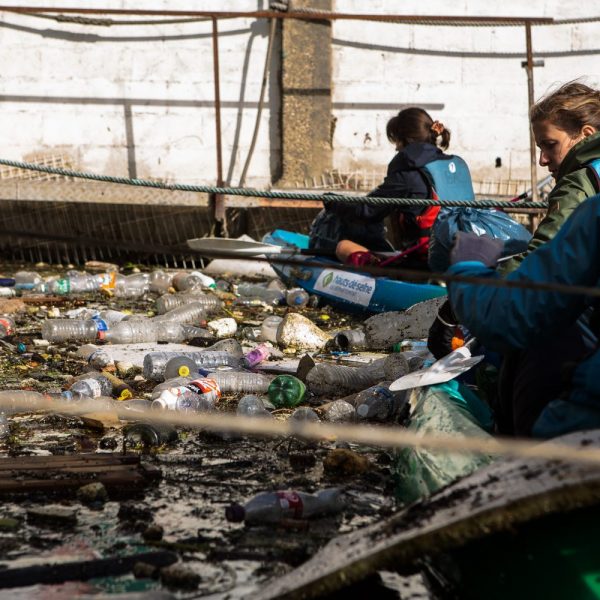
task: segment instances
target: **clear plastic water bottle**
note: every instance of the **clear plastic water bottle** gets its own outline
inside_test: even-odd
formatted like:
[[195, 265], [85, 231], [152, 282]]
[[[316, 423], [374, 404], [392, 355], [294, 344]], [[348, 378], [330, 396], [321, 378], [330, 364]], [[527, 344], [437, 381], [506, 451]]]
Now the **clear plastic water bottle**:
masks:
[[233, 504], [226, 508], [226, 520], [233, 522], [244, 522], [248, 524], [268, 524], [277, 523], [287, 519], [303, 519], [339, 513], [344, 509], [344, 502], [340, 488], [329, 488], [321, 491], [316, 494], [311, 494], [295, 491], [262, 492], [243, 505]]
[[149, 279], [149, 291], [153, 293], [158, 293], [162, 294], [167, 292], [172, 287], [172, 283], [173, 275], [160, 270], [156, 270], [151, 273]]
[[43, 282], [41, 276], [34, 272], [26, 271], [19, 271], [14, 275], [15, 285], [15, 289], [20, 290], [31, 290], [38, 284]]
[[126, 444], [135, 445], [151, 446], [155, 447], [174, 442], [178, 440], [177, 430], [171, 425], [167, 423], [135, 423], [124, 427], [123, 432]]
[[285, 296], [286, 302], [288, 306], [298, 308], [302, 308], [308, 305], [309, 299], [309, 294], [304, 290], [300, 288], [294, 288], [287, 291]]
[[75, 319], [47, 319], [42, 325], [42, 338], [50, 342], [83, 341], [95, 341], [98, 337], [99, 329], [99, 325], [96, 320], [90, 319], [85, 320]]
[[277, 344], [277, 331], [279, 326], [284, 318], [274, 315], [268, 317], [262, 322], [261, 327], [261, 337], [262, 341], [268, 341], [274, 344]]
[[181, 324], [200, 325], [206, 320], [207, 313], [204, 305], [199, 302], [194, 302], [183, 305], [172, 310], [155, 318], [159, 320], [176, 322]]
[[183, 356], [193, 359], [198, 369], [212, 369], [222, 366], [228, 366], [236, 368], [240, 368], [240, 358], [232, 355], [231, 353], [224, 351], [212, 351], [209, 349], [199, 352], [151, 352], [145, 355], [143, 363], [143, 373], [145, 378], [150, 380], [159, 381], [163, 379], [167, 362], [176, 356]]
[[269, 289], [266, 287], [261, 285], [244, 283], [237, 286], [237, 293], [241, 296], [247, 298], [253, 298], [262, 300], [265, 304], [276, 305], [280, 304], [285, 297], [282, 291], [275, 289]]
[[192, 293], [172, 294], [166, 294], [159, 297], [156, 301], [156, 306], [158, 314], [164, 314], [176, 308], [192, 303], [201, 303], [205, 308], [207, 315], [216, 312], [222, 307], [222, 302], [217, 297], [199, 292]]
[[78, 394], [83, 397], [96, 398], [102, 396], [106, 397], [112, 395], [112, 383], [105, 377], [101, 375], [96, 375], [98, 376], [85, 378], [77, 381], [71, 386], [69, 391], [74, 394]]
[[147, 342], [150, 343], [156, 342], [158, 338], [158, 333], [157, 328], [152, 321], [143, 321], [130, 320], [119, 322], [112, 326], [103, 335], [105, 341], [114, 344], [130, 344]]
[[214, 289], [216, 286], [214, 279], [205, 275], [198, 271], [194, 271], [190, 273], [181, 272], [174, 275], [172, 281], [173, 287], [178, 291], [185, 291], [197, 288], [209, 288]]
[[101, 311], [98, 316], [110, 326], [120, 322], [125, 319], [128, 315], [124, 312], [110, 309], [106, 309], [108, 310]]
[[260, 373], [254, 373], [242, 371], [226, 370], [218, 370], [209, 372], [209, 376], [215, 380], [223, 393], [266, 393], [274, 377]]
[[117, 278], [116, 284], [113, 290], [115, 297], [124, 298], [137, 298], [143, 296], [149, 289], [149, 274], [145, 273], [136, 273], [126, 276]]
[[153, 401], [152, 408], [162, 410], [167, 409], [185, 412], [191, 412], [208, 411], [213, 409], [216, 401], [220, 398], [221, 392], [217, 383], [212, 378], [198, 378], [185, 385], [167, 389], [163, 391], [157, 399]]
[[9, 337], [15, 333], [16, 326], [15, 321], [10, 317], [4, 316], [0, 318], [0, 338]]
[[158, 398], [162, 392], [170, 388], [172, 388], [186, 385], [192, 381], [193, 377], [186, 377], [178, 376], [173, 378], [167, 379], [163, 382], [159, 384], [154, 387], [151, 393], [151, 400], [154, 400]]
[[244, 356], [243, 363], [247, 368], [252, 368], [256, 366], [270, 357], [271, 351], [270, 347], [264, 344], [260, 344], [250, 351]]
[[306, 388], [303, 382], [295, 377], [290, 375], [279, 375], [273, 379], [268, 388], [268, 397], [275, 407], [280, 408], [289, 408], [297, 406], [303, 399], [305, 394]]
[[273, 418], [270, 412], [266, 408], [262, 399], [255, 395], [245, 395], [239, 400], [236, 412], [237, 416], [244, 416], [254, 418], [258, 417], [261, 418]]

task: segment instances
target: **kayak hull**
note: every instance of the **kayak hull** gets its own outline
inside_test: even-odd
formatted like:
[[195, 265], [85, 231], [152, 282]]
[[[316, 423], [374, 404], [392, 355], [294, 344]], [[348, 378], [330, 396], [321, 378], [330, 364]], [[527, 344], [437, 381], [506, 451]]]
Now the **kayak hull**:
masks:
[[373, 313], [404, 310], [417, 303], [447, 294], [445, 288], [436, 285], [409, 283], [384, 277], [374, 277], [367, 274], [344, 271], [339, 269], [340, 263], [330, 259], [297, 254], [298, 249], [308, 248], [308, 236], [282, 230], [277, 230], [264, 236], [263, 242], [285, 247], [278, 257], [284, 257], [289, 253], [295, 261], [319, 262], [320, 266], [272, 264], [273, 269], [289, 284], [301, 287], [309, 293], [320, 296], [341, 309], [353, 312], [364, 312]]

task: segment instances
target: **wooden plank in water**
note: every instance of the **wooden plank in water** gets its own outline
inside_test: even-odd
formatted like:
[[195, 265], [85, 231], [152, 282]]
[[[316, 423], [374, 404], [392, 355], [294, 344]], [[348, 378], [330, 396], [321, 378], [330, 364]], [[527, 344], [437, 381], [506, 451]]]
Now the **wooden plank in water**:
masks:
[[[544, 516], [600, 503], [600, 468], [553, 461], [506, 460], [489, 466], [442, 490], [427, 500], [416, 503], [385, 521], [334, 539], [305, 564], [253, 593], [253, 600], [312, 598], [321, 597], [361, 580], [382, 569], [411, 569], [417, 560], [425, 556], [447, 551], [496, 532], [509, 530], [519, 524]], [[572, 434], [555, 440], [575, 446], [600, 445], [600, 430]]]

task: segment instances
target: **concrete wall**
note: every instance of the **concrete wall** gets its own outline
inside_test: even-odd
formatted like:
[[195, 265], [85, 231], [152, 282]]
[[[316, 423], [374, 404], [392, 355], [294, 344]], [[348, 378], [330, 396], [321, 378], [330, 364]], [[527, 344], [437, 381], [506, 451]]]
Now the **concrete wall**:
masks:
[[[385, 135], [386, 121], [405, 105], [419, 105], [429, 109], [433, 117], [445, 123], [452, 133], [451, 151], [462, 155], [469, 162], [475, 179], [529, 179], [529, 135], [527, 115], [527, 78], [521, 63], [525, 57], [525, 27], [490, 27], [466, 28], [336, 21], [333, 30], [334, 97], [333, 108], [337, 120], [334, 138], [334, 166], [345, 171], [356, 168], [385, 167], [394, 153]], [[539, 97], [555, 84], [583, 76], [591, 86], [600, 84], [600, 47], [598, 36], [599, 22], [587, 24], [535, 27], [532, 36], [534, 58], [544, 60], [546, 66], [534, 69], [535, 97]], [[600, 16], [598, 5], [577, 0], [506, 0], [499, 4], [485, 0], [461, 0], [451, 3], [444, 0], [407, 0], [397, 3], [386, 0], [371, 0], [368, 4], [368, 13], [395, 14], [549, 17], [559, 19]], [[335, 11], [352, 13], [367, 12], [367, 5], [359, 0], [335, 0]], [[495, 168], [495, 157], [501, 157], [502, 168]], [[547, 175], [546, 170], [539, 168], [539, 176]]]
[[[1, 157], [19, 159], [35, 154], [71, 156], [76, 167], [104, 173], [166, 179], [171, 181], [211, 183], [216, 178], [211, 22], [149, 26], [92, 27], [0, 12], [0, 43]], [[385, 138], [385, 123], [402, 105], [423, 105], [453, 131], [452, 149], [470, 161], [476, 178], [528, 178], [527, 79], [521, 66], [526, 42], [523, 28], [450, 28], [349, 21], [335, 21], [332, 27], [332, 116], [336, 119], [332, 142], [331, 166], [346, 171], [359, 168], [383, 170], [394, 152]], [[224, 177], [230, 183], [237, 184], [251, 138], [267, 43], [267, 22], [238, 19], [220, 22]], [[535, 57], [545, 59], [546, 66], [535, 70], [536, 97], [554, 83], [585, 75], [594, 86], [600, 82], [598, 23], [534, 28], [533, 39]], [[596, 16], [595, 4], [571, 0], [507, 0], [500, 5], [481, 0], [392, 2], [388, 0], [334, 0], [334, 10], [347, 12], [545, 16], [557, 18]], [[268, 185], [281, 167], [280, 99], [280, 57], [276, 54], [258, 142], [246, 185]], [[251, 10], [267, 8], [266, 0], [241, 0], [218, 4], [208, 0], [194, 0], [193, 7], [199, 10]], [[97, 6], [119, 8], [149, 8], [146, 0], [102, 0]], [[188, 9], [191, 3], [183, 0], [155, 0], [151, 8]], [[78, 6], [81, 0], [31, 0], [29, 6]], [[496, 156], [502, 158], [502, 168], [494, 168]]]

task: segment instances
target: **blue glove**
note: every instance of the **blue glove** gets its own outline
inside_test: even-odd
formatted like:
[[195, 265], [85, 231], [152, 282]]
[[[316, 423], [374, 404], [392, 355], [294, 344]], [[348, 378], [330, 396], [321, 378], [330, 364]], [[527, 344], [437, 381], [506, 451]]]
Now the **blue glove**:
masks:
[[486, 235], [477, 236], [479, 235], [469, 232], [458, 232], [455, 237], [454, 243], [450, 255], [450, 260], [451, 264], [466, 261], [477, 261], [483, 263], [486, 267], [495, 268], [498, 260], [502, 255], [504, 248], [504, 242]]

